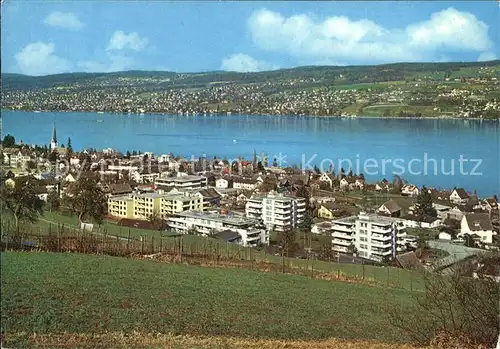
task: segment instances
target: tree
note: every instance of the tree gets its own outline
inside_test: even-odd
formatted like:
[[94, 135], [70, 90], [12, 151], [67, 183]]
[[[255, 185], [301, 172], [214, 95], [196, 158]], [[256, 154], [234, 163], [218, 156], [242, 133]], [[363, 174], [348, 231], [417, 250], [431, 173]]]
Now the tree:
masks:
[[154, 210], [152, 214], [148, 217], [148, 222], [152, 225], [155, 230], [161, 231], [165, 230], [168, 226], [165, 220], [160, 214], [157, 210]]
[[55, 164], [57, 161], [58, 157], [56, 152], [50, 152], [48, 156], [48, 159], [51, 164]]
[[275, 181], [271, 176], [266, 176], [261, 184], [260, 183], [259, 190], [261, 192], [269, 192], [277, 189], [276, 179]]
[[130, 151], [127, 150], [126, 154], [126, 158], [129, 159], [130, 159], [131, 155]]
[[8, 148], [15, 146], [15, 139], [13, 135], [8, 134], [3, 138], [2, 145], [3, 147]]
[[[496, 348], [500, 327], [499, 314], [500, 284], [487, 275], [500, 264], [500, 256], [479, 256], [477, 267], [472, 264], [454, 267], [452, 274], [444, 276], [436, 273], [423, 273], [422, 277], [425, 290], [411, 296], [413, 301], [403, 308], [387, 309], [392, 325], [404, 331], [408, 339], [420, 346], [427, 346], [431, 343], [433, 347], [448, 348]], [[471, 277], [474, 270], [477, 277]], [[447, 344], [444, 346], [438, 344]]]
[[70, 185], [66, 191], [63, 201], [69, 207], [71, 211], [77, 215], [80, 223], [84, 222], [84, 220], [89, 219], [93, 220], [98, 223], [101, 223], [106, 213], [106, 198], [104, 193], [98, 185], [96, 180], [89, 178], [81, 178]]
[[40, 199], [36, 193], [34, 183], [34, 178], [29, 177], [25, 180], [17, 180], [13, 187], [3, 184], [0, 192], [0, 196], [3, 208], [4, 209], [13, 215], [15, 222], [16, 229], [18, 229], [20, 221], [28, 221], [33, 223], [38, 220], [39, 215], [43, 214], [43, 200]]
[[26, 162], [26, 170], [30, 173], [34, 171], [37, 167], [36, 163], [32, 160], [30, 160]]
[[311, 215], [309, 211], [306, 211], [304, 214], [302, 221], [299, 224], [299, 229], [302, 231], [307, 232], [311, 232], [311, 227], [313, 223], [313, 220]]
[[301, 185], [303, 186], [298, 186], [298, 187], [295, 194], [297, 196], [295, 197], [303, 198], [305, 199], [306, 211], [310, 209], [310, 194], [308, 190], [305, 186]]
[[68, 157], [72, 155], [73, 151], [71, 140], [70, 136], [69, 138], [68, 136], [67, 147], [67, 151]]
[[314, 165], [314, 172], [317, 174], [321, 174], [321, 170], [319, 169], [317, 165]]
[[428, 191], [425, 186], [424, 186], [417, 197], [417, 202], [415, 206], [415, 214], [421, 222], [425, 217], [437, 217], [437, 210], [433, 207], [432, 196]]
[[136, 156], [137, 154], [137, 153], [134, 149], [132, 152], [132, 156]]
[[353, 172], [351, 168], [348, 173], [348, 177], [352, 177], [353, 176]]
[[56, 211], [59, 209], [60, 203], [60, 198], [58, 193], [57, 190], [53, 190], [49, 192], [47, 198], [47, 203], [46, 203], [50, 211]]

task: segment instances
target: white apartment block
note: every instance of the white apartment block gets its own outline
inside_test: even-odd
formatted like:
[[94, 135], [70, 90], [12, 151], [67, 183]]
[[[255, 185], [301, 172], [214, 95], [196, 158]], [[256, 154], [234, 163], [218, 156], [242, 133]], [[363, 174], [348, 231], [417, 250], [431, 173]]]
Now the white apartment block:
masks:
[[198, 188], [202, 188], [207, 186], [207, 179], [206, 177], [190, 175], [185, 176], [171, 177], [159, 177], [155, 179], [155, 186], [160, 187], [173, 187], [187, 189]]
[[257, 220], [232, 214], [223, 214], [211, 212], [188, 211], [175, 214], [167, 218], [167, 222], [170, 227], [181, 233], [186, 233], [190, 230], [194, 230], [198, 233], [205, 236], [214, 235], [220, 232], [229, 230], [237, 232], [241, 237], [241, 244], [245, 246], [256, 246], [262, 244], [269, 244], [269, 231], [261, 224]]
[[246, 205], [246, 217], [261, 219], [268, 229], [273, 229], [277, 231], [282, 231], [294, 229], [301, 222], [305, 212], [305, 199], [297, 197], [290, 197], [274, 193], [269, 193], [267, 196], [255, 195], [248, 199]]
[[395, 258], [397, 252], [404, 252], [406, 243], [406, 236], [405, 225], [400, 219], [372, 214], [361, 213], [359, 216], [353, 216], [332, 221], [332, 249], [337, 252], [346, 253], [350, 251], [350, 248], [355, 247], [359, 257], [365, 258], [377, 261], [381, 261], [385, 258]]

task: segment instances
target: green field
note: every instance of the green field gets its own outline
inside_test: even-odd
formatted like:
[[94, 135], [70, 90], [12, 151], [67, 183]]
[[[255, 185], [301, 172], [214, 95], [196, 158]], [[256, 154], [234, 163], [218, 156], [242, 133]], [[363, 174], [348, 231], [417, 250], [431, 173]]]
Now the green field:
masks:
[[[337, 276], [358, 279], [388, 287], [400, 288], [408, 290], [423, 290], [423, 281], [421, 275], [414, 272], [402, 269], [368, 265], [337, 263], [335, 257], [331, 262], [325, 261], [289, 258], [285, 259], [287, 267], [293, 269], [302, 274], [332, 274]], [[270, 254], [263, 250], [252, 249], [210, 238], [194, 235], [182, 235], [182, 244], [186, 253], [193, 251], [200, 253], [204, 251], [218, 252], [223, 256], [227, 255], [238, 256], [245, 259], [274, 264], [279, 270], [283, 262], [280, 256]], [[158, 252], [161, 245], [164, 251], [172, 250], [179, 245], [179, 237], [172, 237], [173, 233], [121, 227], [113, 223], [105, 222], [101, 228], [94, 227], [94, 231], [105, 231], [108, 236], [116, 235], [127, 239], [130, 231], [131, 238], [144, 237], [145, 253]], [[37, 223], [23, 226], [22, 230], [33, 240], [38, 240], [37, 236], [57, 233], [59, 224], [60, 232], [64, 223], [64, 230], [60, 233], [72, 236], [76, 236], [77, 218], [73, 216], [67, 216], [53, 212], [45, 212]], [[8, 220], [4, 214], [2, 222], [3, 227]], [[381, 203], [385, 202], [380, 197]], [[4, 232], [9, 231], [3, 228]]]
[[2, 254], [2, 326], [8, 347], [27, 347], [27, 337], [34, 333], [41, 335], [49, 333], [94, 333], [117, 332], [162, 333], [252, 338], [323, 339], [332, 337], [350, 339], [371, 339], [390, 342], [402, 342], [405, 338], [399, 330], [391, 326], [387, 314], [388, 308], [408, 306], [413, 298], [410, 291], [380, 288], [365, 285], [310, 279], [299, 276], [257, 272], [241, 269], [207, 268], [104, 256], [90, 256], [81, 254], [8, 252]]

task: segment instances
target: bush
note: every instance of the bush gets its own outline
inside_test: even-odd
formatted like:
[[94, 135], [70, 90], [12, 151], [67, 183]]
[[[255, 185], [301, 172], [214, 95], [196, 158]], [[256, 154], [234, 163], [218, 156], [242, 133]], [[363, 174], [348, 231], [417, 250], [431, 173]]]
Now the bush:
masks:
[[[486, 275], [479, 273], [478, 278], [464, 277], [464, 273], [471, 273], [470, 266], [466, 269], [455, 269], [453, 276], [446, 276], [434, 274], [428, 274], [424, 275], [425, 287], [425, 293], [416, 297], [415, 306], [405, 312], [400, 309], [390, 311], [391, 322], [397, 327], [403, 329], [414, 342], [420, 345], [435, 344], [437, 340], [441, 348], [466, 348], [482, 346], [489, 348], [495, 347], [500, 330], [500, 284]], [[491, 258], [481, 258], [481, 263], [499, 263]], [[442, 340], [446, 337], [450, 340]]]

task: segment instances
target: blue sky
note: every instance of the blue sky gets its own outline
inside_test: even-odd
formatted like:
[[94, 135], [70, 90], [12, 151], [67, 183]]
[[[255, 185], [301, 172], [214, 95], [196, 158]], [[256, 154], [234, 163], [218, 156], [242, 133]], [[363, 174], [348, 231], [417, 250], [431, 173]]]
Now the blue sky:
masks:
[[94, 72], [128, 70], [167, 70], [179, 72], [191, 72], [217, 70], [254, 71], [293, 67], [303, 65], [329, 65], [374, 64], [404, 61], [471, 61], [495, 59], [500, 56], [500, 4], [492, 1], [459, 1], [451, 2], [429, 1], [341, 2], [271, 2], [242, 1], [238, 2], [216, 1], [183, 2], [157, 1], [142, 2], [124, 1], [64, 1], [6, 0], [2, 5], [2, 71], [36, 75], [41, 75], [78, 71]]

